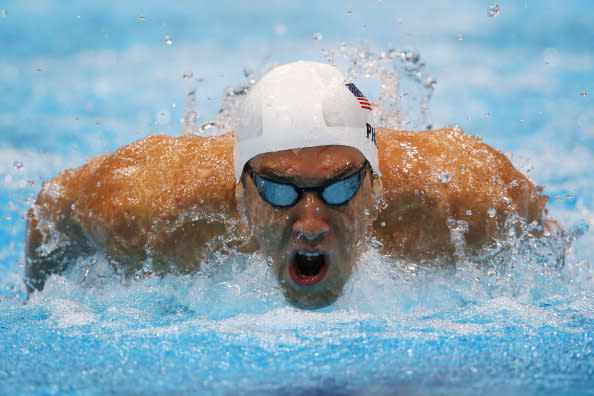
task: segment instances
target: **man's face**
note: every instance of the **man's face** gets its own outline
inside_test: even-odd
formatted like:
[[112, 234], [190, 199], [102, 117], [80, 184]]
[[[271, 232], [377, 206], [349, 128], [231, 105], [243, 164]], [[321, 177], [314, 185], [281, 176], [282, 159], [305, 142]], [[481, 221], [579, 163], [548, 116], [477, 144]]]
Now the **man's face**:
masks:
[[[371, 170], [365, 169], [359, 190], [351, 200], [341, 205], [327, 205], [316, 192], [305, 192], [294, 205], [287, 207], [275, 207], [261, 197], [251, 177], [244, 172], [239, 196], [244, 206], [246, 214], [262, 250], [270, 259], [276, 276], [286, 298], [295, 306], [306, 309], [315, 309], [331, 304], [339, 297], [365, 242], [366, 233], [376, 215], [376, 200], [373, 191]], [[344, 146], [319, 146], [262, 154], [254, 157], [249, 163], [255, 174], [276, 182], [289, 183], [302, 188], [322, 186], [355, 174], [367, 163], [359, 150]]]

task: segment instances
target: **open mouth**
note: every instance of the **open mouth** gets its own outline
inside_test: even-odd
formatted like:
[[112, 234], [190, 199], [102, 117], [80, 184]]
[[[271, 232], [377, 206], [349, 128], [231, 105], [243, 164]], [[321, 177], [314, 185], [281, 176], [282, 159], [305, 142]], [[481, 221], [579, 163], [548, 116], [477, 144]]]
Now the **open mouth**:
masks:
[[307, 286], [314, 285], [323, 279], [327, 272], [328, 268], [328, 260], [325, 254], [320, 252], [314, 252], [298, 250], [293, 255], [289, 268], [289, 272], [292, 279], [297, 285]]

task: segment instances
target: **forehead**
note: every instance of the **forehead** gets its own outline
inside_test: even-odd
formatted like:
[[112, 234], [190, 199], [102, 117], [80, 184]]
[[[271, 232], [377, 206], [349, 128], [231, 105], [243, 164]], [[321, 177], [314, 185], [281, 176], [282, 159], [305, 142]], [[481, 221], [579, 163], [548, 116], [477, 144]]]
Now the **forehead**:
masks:
[[251, 159], [249, 164], [258, 172], [265, 172], [290, 177], [302, 177], [307, 178], [326, 177], [361, 167], [365, 160], [360, 151], [352, 147], [337, 145], [331, 145], [329, 146], [321, 146], [302, 148], [261, 154]]

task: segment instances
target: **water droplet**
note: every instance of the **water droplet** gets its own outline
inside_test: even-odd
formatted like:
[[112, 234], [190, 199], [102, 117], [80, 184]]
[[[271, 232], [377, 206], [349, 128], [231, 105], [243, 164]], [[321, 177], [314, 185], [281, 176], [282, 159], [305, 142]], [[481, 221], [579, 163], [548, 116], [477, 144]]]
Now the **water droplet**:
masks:
[[447, 171], [442, 171], [444, 172], [440, 172], [438, 175], [439, 180], [444, 183], [449, 182], [451, 179], [451, 174]]
[[203, 131], [208, 131], [214, 128], [216, 128], [216, 123], [214, 122], [209, 122], [202, 124], [200, 127], [200, 131], [205, 132]]
[[139, 16], [139, 20], [142, 21], [143, 21], [147, 18], [143, 15], [145, 14], [140, 14]]
[[8, 16], [8, 12], [5, 10], [0, 10], [0, 16], [5, 18], [6, 17]]
[[462, 33], [458, 33], [457, 35], [457, 39], [460, 41], [462, 41], [464, 39], [464, 35]]
[[472, 214], [472, 210], [467, 210], [465, 213], [466, 215], [471, 216]]
[[159, 125], [166, 125], [170, 123], [170, 114], [169, 110], [165, 109], [163, 109], [158, 112], [156, 116], [156, 123]]
[[[433, 89], [436, 87], [437, 83], [437, 82], [433, 77], [429, 76], [423, 81], [423, 85], [427, 88]], [[428, 104], [422, 104], [424, 105], [428, 108], [429, 107]]]
[[587, 96], [587, 91], [585, 90], [580, 92], [580, 96], [584, 97]]
[[487, 13], [488, 17], [496, 17], [500, 12], [500, 6], [496, 4], [493, 4], [488, 7]]
[[495, 208], [491, 208], [489, 209], [488, 209], [487, 213], [490, 218], [491, 218], [495, 217], [496, 213], [496, 209]]
[[166, 35], [165, 34], [164, 39], [167, 45], [171, 45], [175, 42], [173, 40], [170, 36]]
[[187, 80], [191, 79], [193, 76], [193, 72], [191, 71], [187, 71], [183, 73], [183, 78]]
[[561, 55], [558, 49], [554, 48], [545, 48], [544, 52], [543, 53], [543, 60], [546, 65], [549, 65], [555, 67], [560, 65], [561, 61]]
[[317, 41], [321, 41], [323, 39], [323, 35], [320, 33], [315, 33], [313, 36], [313, 40]]
[[24, 166], [22, 162], [23, 161], [17, 160], [13, 162], [13, 167], [18, 170], [22, 170]]
[[401, 51], [400, 56], [408, 63], [414, 64], [418, 63], [420, 59], [420, 55], [417, 51], [413, 50], [405, 50]]
[[248, 67], [249, 66], [244, 66], [243, 69], [243, 73], [245, 78], [249, 79], [253, 79], [255, 77], [255, 73], [252, 68]]

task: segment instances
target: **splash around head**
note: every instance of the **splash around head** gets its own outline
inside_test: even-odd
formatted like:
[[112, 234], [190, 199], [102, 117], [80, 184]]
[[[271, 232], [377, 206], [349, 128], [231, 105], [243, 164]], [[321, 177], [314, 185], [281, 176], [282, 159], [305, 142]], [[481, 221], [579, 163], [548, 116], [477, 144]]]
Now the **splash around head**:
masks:
[[378, 155], [374, 130], [368, 123], [371, 106], [363, 94], [334, 67], [320, 63], [299, 61], [278, 67], [267, 74], [254, 86], [242, 103], [236, 122], [236, 141], [234, 155], [238, 202], [262, 249], [269, 259], [278, 281], [288, 301], [299, 308], [316, 309], [333, 303], [340, 295], [360, 254], [362, 243], [375, 216], [379, 182], [373, 180], [379, 172]]

